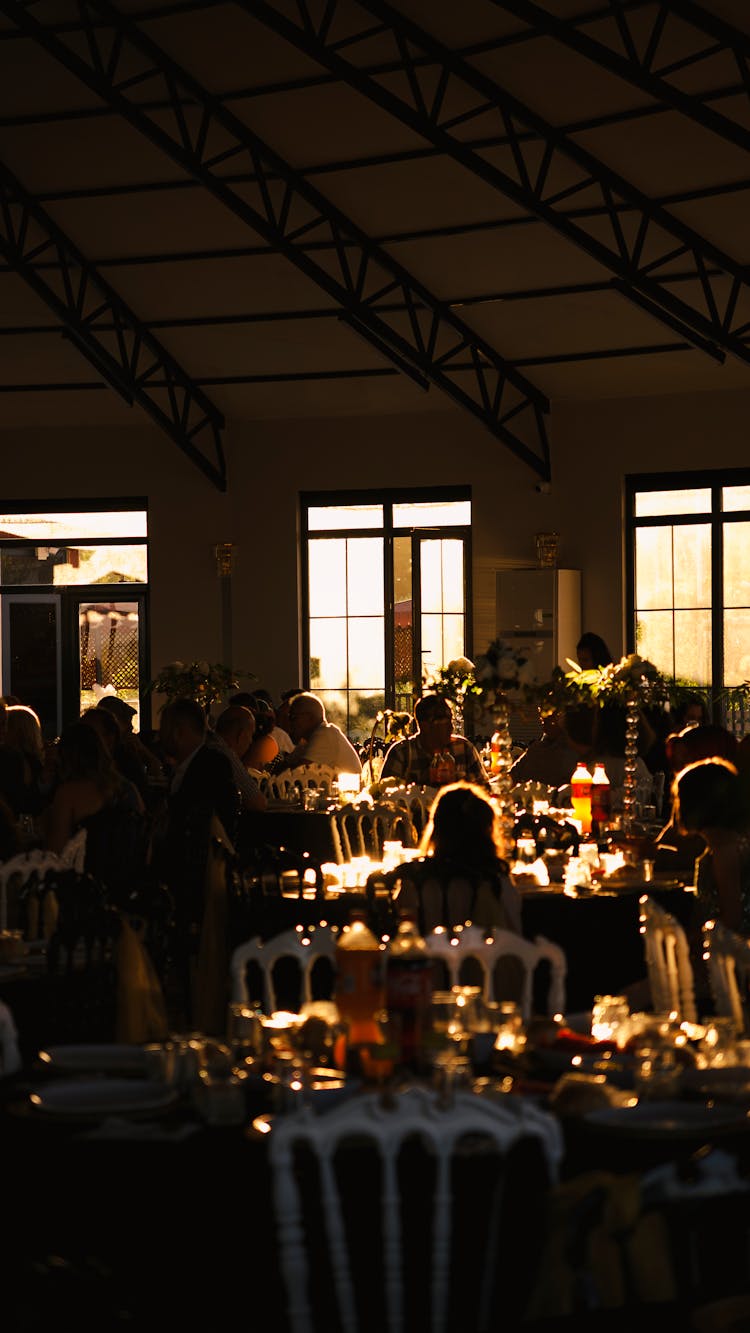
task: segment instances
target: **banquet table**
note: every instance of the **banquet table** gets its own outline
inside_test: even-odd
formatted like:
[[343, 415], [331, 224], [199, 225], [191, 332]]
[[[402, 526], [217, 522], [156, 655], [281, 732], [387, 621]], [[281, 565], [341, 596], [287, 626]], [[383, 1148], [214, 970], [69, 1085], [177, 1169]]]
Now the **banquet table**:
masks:
[[[131, 1119], [110, 1116], [94, 1121], [39, 1113], [29, 1106], [28, 1092], [55, 1084], [55, 1073], [28, 1066], [20, 1075], [0, 1080], [0, 1119], [5, 1147], [6, 1198], [13, 1215], [0, 1256], [5, 1308], [14, 1329], [73, 1324], [86, 1333], [128, 1325], [149, 1330], [171, 1325], [218, 1327], [230, 1320], [261, 1321], [268, 1333], [288, 1333], [273, 1216], [273, 1182], [266, 1137], [252, 1131], [252, 1118], [278, 1110], [265, 1093], [248, 1089], [243, 1124], [221, 1126], [207, 1125], [187, 1097], [162, 1112]], [[748, 1271], [742, 1260], [750, 1237], [749, 1195], [701, 1197], [699, 1190], [693, 1198], [666, 1200], [659, 1206], [673, 1240], [671, 1259], [685, 1284], [678, 1297], [657, 1312], [684, 1318], [688, 1305], [748, 1290]], [[675, 1163], [687, 1180], [689, 1163], [712, 1146], [710, 1131], [692, 1136], [616, 1137], [569, 1117], [561, 1119], [566, 1145], [561, 1188], [578, 1181], [587, 1199], [603, 1187], [626, 1189], [633, 1174]], [[525, 1153], [518, 1158], [513, 1209], [499, 1232], [497, 1260], [506, 1274], [505, 1327], [516, 1328], [554, 1235], [557, 1204], [551, 1208], [549, 1186]], [[713, 1139], [713, 1146], [736, 1156], [739, 1178], [750, 1184], [750, 1136], [747, 1124]], [[362, 1200], [376, 1187], [356, 1146], [346, 1162]], [[479, 1333], [471, 1322], [457, 1323], [455, 1333]], [[707, 1248], [696, 1257], [690, 1247], [697, 1241]], [[477, 1161], [468, 1158], [467, 1171], [478, 1171]]]
[[684, 926], [690, 922], [695, 906], [695, 896], [676, 879], [667, 887], [652, 881], [635, 882], [626, 889], [608, 891], [602, 889], [571, 896], [559, 885], [543, 889], [521, 889], [523, 934], [531, 939], [541, 934], [563, 947], [567, 962], [566, 995], [569, 1010], [590, 1009], [594, 995], [620, 993], [624, 987], [646, 976], [644, 945], [639, 929], [639, 900], [642, 893], [651, 895]]
[[327, 811], [305, 810], [284, 803], [284, 808], [262, 811], [242, 811], [238, 840], [238, 849], [241, 861], [251, 859], [256, 848], [264, 846], [284, 847], [296, 852], [309, 854], [311, 858], [321, 862], [334, 862], [339, 859], [330, 816]]

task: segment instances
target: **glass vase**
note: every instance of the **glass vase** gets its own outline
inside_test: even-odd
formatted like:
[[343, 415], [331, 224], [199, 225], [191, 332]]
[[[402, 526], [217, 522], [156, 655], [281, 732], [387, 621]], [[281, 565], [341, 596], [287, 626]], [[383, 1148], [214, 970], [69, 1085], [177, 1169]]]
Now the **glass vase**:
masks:
[[639, 701], [637, 695], [629, 694], [626, 699], [625, 755], [623, 785], [622, 824], [626, 833], [632, 832], [636, 809], [636, 799], [637, 779], [636, 768], [638, 755]]
[[512, 749], [512, 739], [509, 726], [510, 710], [507, 701], [497, 700], [493, 709], [495, 730], [491, 742], [493, 754], [491, 784], [497, 810], [503, 845], [503, 855], [508, 858], [512, 856], [514, 845], [515, 806], [512, 796], [513, 782], [510, 772], [513, 760]]

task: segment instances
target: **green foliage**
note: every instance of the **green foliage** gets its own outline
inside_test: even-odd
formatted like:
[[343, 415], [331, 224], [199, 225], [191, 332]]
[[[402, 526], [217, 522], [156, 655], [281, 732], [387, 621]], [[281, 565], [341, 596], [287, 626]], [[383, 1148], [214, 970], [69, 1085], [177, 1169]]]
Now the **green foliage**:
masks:
[[146, 692], [165, 694], [169, 700], [181, 698], [191, 699], [206, 705], [219, 701], [230, 691], [238, 690], [240, 679], [258, 680], [254, 674], [245, 670], [236, 670], [224, 664], [202, 660], [186, 663], [176, 661], [161, 669], [158, 675], [145, 686]]

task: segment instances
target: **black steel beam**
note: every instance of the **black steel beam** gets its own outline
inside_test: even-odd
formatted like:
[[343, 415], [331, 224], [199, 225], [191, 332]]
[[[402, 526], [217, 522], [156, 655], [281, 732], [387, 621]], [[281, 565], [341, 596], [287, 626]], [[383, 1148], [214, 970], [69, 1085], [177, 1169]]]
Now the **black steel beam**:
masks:
[[[339, 76], [469, 170], [582, 249], [640, 296], [656, 319], [662, 309], [669, 315], [663, 322], [674, 331], [676, 321], [704, 340], [750, 363], [745, 331], [750, 313], [750, 282], [746, 269], [541, 117], [383, 0], [252, 0], [233, 2]], [[477, 120], [490, 124], [498, 120], [509, 142], [502, 167], [468, 147], [460, 132]], [[389, 40], [402, 62], [402, 78], [378, 82], [353, 61], [375, 39], [380, 51]], [[580, 196], [596, 199], [608, 228], [586, 228], [569, 217], [560, 205]], [[679, 298], [662, 282], [677, 260], [689, 264], [695, 273], [696, 300]], [[429, 55], [434, 63], [426, 79], [413, 60]], [[628, 234], [619, 213], [622, 203], [628, 207], [633, 225]]]
[[[136, 401], [192, 462], [222, 491], [226, 490], [226, 469], [221, 440], [223, 418], [202, 391], [162, 346], [149, 327], [140, 320], [4, 164], [0, 162], [0, 255], [56, 315], [62, 332], [129, 405]], [[53, 261], [45, 277], [40, 265]], [[97, 326], [103, 319], [106, 329]]]
[[[238, 312], [230, 314], [208, 313], [202, 315], [165, 317], [149, 320], [149, 328], [162, 330], [235, 326], [269, 323], [342, 319], [341, 312], [335, 308], [322, 306]], [[451, 308], [542, 300], [581, 295], [610, 293], [613, 286], [611, 279], [596, 282], [559, 284], [521, 289], [509, 289], [450, 298], [445, 302]], [[60, 331], [57, 325], [0, 325], [0, 335], [17, 337], [56, 334]], [[382, 304], [381, 311], [405, 312], [405, 307], [397, 302]], [[99, 331], [112, 331], [114, 326], [111, 322], [96, 320], [92, 327]], [[670, 280], [674, 283], [689, 281], [691, 274], [673, 274]], [[11, 270], [0, 267], [0, 273]]]
[[[402, 366], [404, 362], [483, 423], [491, 433], [543, 478], [550, 476], [549, 449], [543, 417], [550, 407], [543, 394], [358, 227], [114, 7], [108, 0], [77, 0], [85, 34], [63, 39], [53, 31], [54, 4], [50, 23], [38, 17], [50, 5], [16, 0], [0, 0], [0, 11], [105, 101], [323, 290]], [[218, 172], [218, 168], [237, 158], [249, 159], [255, 181], [240, 194]], [[142, 109], [133, 96], [156, 88], [171, 110], [154, 118]], [[333, 242], [325, 268], [301, 243], [321, 234]], [[380, 303], [396, 294], [406, 308], [406, 315], [381, 314]], [[474, 370], [469, 380], [455, 373], [455, 362], [467, 355]]]
[[[254, 374], [221, 375], [206, 377], [199, 382], [205, 387], [224, 387], [276, 383], [323, 382], [390, 377], [394, 377], [401, 372], [394, 366], [383, 367], [365, 367], [336, 370], [266, 372]], [[634, 345], [628, 347], [572, 351], [525, 358], [519, 363], [528, 366], [549, 366], [691, 351], [694, 345], [686, 342]], [[98, 381], [66, 382], [0, 384], [0, 393], [95, 391], [107, 387]], [[457, 365], [457, 372], [471, 373], [474, 369], [471, 361]]]
[[[741, 70], [746, 112], [750, 92], [750, 36], [703, 12], [699, 5], [683, 5], [677, 0], [656, 0], [646, 28], [642, 11], [638, 13], [637, 32], [632, 28], [618, 0], [607, 0], [596, 38], [580, 30], [576, 20], [560, 18], [533, 0], [492, 0], [495, 6], [526, 22], [537, 33], [550, 36], [664, 104], [686, 115], [702, 126], [746, 151], [750, 150], [750, 128], [708, 104], [703, 93], [687, 92], [675, 81], [688, 64], [692, 72], [702, 61], [711, 61], [712, 67], [723, 55], [734, 74]], [[702, 46], [683, 58], [669, 52], [671, 36], [683, 37], [686, 22], [701, 34]], [[603, 24], [611, 22], [604, 41]]]

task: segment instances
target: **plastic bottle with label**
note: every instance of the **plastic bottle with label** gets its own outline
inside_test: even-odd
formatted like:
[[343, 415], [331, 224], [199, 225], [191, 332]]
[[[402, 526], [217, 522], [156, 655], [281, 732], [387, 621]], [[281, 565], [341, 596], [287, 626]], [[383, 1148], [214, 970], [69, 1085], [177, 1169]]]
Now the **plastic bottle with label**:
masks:
[[434, 980], [434, 964], [424, 939], [419, 931], [415, 911], [402, 909], [397, 930], [391, 942], [386, 962], [386, 1006], [398, 1051], [396, 1062], [398, 1067], [410, 1072], [423, 1073], [429, 1066], [426, 1050], [431, 1023], [431, 1004]]
[[594, 769], [591, 788], [591, 812], [592, 824], [598, 836], [602, 835], [606, 825], [611, 817], [611, 785], [603, 762], [596, 762]]
[[353, 1073], [367, 1076], [370, 1064], [370, 1048], [382, 1043], [383, 1035], [376, 1016], [383, 1011], [385, 1003], [385, 952], [380, 942], [369, 927], [364, 910], [352, 909], [348, 922], [339, 935], [336, 948], [336, 982], [334, 994], [340, 1018], [345, 1030], [336, 1053], [337, 1063]]
[[436, 751], [433, 755], [431, 761], [428, 780], [430, 786], [438, 787], [450, 784], [456, 780], [456, 765], [455, 760], [450, 750], [446, 749], [442, 751]]
[[571, 777], [571, 802], [575, 818], [580, 821], [582, 834], [587, 834], [591, 832], [592, 812], [592, 775], [581, 760]]

